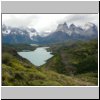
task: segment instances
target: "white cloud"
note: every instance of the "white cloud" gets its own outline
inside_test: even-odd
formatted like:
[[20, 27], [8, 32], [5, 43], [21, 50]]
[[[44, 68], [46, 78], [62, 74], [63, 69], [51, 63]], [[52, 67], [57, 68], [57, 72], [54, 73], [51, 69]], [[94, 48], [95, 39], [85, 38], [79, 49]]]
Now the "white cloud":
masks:
[[68, 25], [72, 23], [76, 24], [74, 25], [79, 25], [81, 26], [88, 22], [92, 22], [96, 24], [98, 23], [98, 15], [96, 14], [2, 14], [2, 23], [7, 25], [16, 27], [17, 26], [33, 27], [34, 28], [38, 31], [42, 32], [43, 31], [51, 31], [55, 30], [58, 24], [60, 23], [67, 22], [68, 24]]

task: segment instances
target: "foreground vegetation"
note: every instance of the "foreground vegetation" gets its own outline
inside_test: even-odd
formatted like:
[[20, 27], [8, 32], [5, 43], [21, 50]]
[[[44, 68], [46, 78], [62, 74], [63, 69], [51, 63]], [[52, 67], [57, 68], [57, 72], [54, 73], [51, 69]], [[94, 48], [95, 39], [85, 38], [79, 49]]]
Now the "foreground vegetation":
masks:
[[[48, 45], [50, 46], [52, 51], [53, 51], [54, 57], [48, 60], [48, 62], [39, 68], [38, 68], [25, 59], [21, 58], [17, 53], [17, 51], [18, 51], [26, 47], [26, 46], [17, 46], [16, 47], [7, 45], [3, 45], [2, 60], [2, 85], [5, 86], [93, 86], [98, 85], [98, 45], [97, 40], [90, 40], [92, 41], [84, 42], [68, 43], [58, 44]], [[31, 50], [34, 50], [34, 48], [31, 48]]]

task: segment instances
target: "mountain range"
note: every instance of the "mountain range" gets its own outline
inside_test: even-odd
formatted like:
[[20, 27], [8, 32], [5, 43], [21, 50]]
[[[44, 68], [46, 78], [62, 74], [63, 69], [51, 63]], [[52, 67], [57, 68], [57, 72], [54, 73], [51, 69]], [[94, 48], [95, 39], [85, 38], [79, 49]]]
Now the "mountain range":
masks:
[[62, 42], [70, 40], [89, 40], [95, 38], [99, 37], [98, 36], [98, 30], [96, 25], [90, 22], [87, 23], [83, 26], [85, 27], [81, 27], [80, 25], [80, 27], [73, 24], [72, 24], [68, 27], [67, 23], [59, 24], [56, 29], [56, 30], [50, 33], [45, 33], [47, 32], [41, 33], [37, 32], [36, 29], [32, 28], [24, 27], [14, 27], [8, 26], [4, 24], [2, 26], [2, 42], [5, 43], [13, 44], [14, 43], [28, 43], [29, 45], [29, 43], [33, 44], [31, 43], [44, 44], [49, 43]]

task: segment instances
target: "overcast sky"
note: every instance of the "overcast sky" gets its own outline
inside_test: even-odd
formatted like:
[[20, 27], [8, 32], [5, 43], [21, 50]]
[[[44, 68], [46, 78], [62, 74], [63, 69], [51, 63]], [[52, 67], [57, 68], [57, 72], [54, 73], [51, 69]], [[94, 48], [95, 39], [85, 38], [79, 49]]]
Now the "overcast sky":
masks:
[[73, 23], [74, 24], [77, 26], [83, 26], [85, 23], [90, 22], [91, 22], [97, 25], [98, 23], [98, 14], [2, 14], [2, 22], [3, 24], [15, 27], [23, 26], [26, 27], [31, 27], [35, 28], [38, 32], [54, 31], [56, 29], [57, 25], [61, 23], [61, 24], [65, 22], [69, 25]]

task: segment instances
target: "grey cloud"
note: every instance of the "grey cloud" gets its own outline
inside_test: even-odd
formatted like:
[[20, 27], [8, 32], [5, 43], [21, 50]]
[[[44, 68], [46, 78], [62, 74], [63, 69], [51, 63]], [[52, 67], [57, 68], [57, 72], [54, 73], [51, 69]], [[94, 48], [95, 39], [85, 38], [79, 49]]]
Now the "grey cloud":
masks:
[[70, 18], [66, 18], [67, 22], [71, 24], [72, 23], [76, 24], [77, 25], [82, 25], [83, 23], [83, 25], [88, 22], [92, 22], [96, 24], [97, 24], [97, 20], [95, 23], [94, 20], [94, 19], [99, 20], [96, 18], [95, 17], [93, 14], [75, 14], [70, 16], [68, 17]]
[[[41, 18], [41, 14], [29, 14], [29, 15], [28, 17], [24, 17], [28, 15], [25, 14], [21, 16], [21, 19], [19, 16], [19, 18], [12, 14], [11, 16], [10, 14], [10, 19], [8, 20], [4, 20], [3, 23], [7, 25], [14, 26], [26, 26], [24, 27], [28, 26], [32, 26], [34, 29], [34, 27], [39, 30], [41, 31], [42, 30], [41, 27], [42, 29], [41, 25], [43, 26], [43, 24], [47, 24], [44, 26], [46, 26], [45, 28], [43, 27], [43, 31], [52, 30], [52, 31], [56, 29], [57, 25], [61, 23], [67, 22], [68, 25], [72, 24], [72, 23], [76, 25], [81, 26], [88, 22], [92, 22], [96, 24], [97, 26], [98, 21], [97, 16], [99, 15], [95, 14], [65, 14], [64, 17], [58, 20], [56, 19], [52, 19], [54, 20], [53, 23], [50, 23], [51, 18], [48, 18], [49, 20], [45, 20], [45, 18], [42, 19], [43, 15]], [[54, 14], [55, 17], [57, 17], [60, 15]], [[44, 21], [41, 21], [42, 20]]]
[[[9, 20], [6, 21], [8, 22], [4, 21], [3, 24], [4, 24], [17, 27], [20, 26], [27, 26], [31, 24], [29, 23], [33, 23], [31, 22], [36, 23], [37, 23], [38, 19], [38, 16], [35, 16], [31, 15], [28, 17], [24, 19], [22, 18], [20, 19], [16, 17], [12, 14], [11, 17], [11, 19]], [[23, 18], [25, 16], [24, 14]]]

